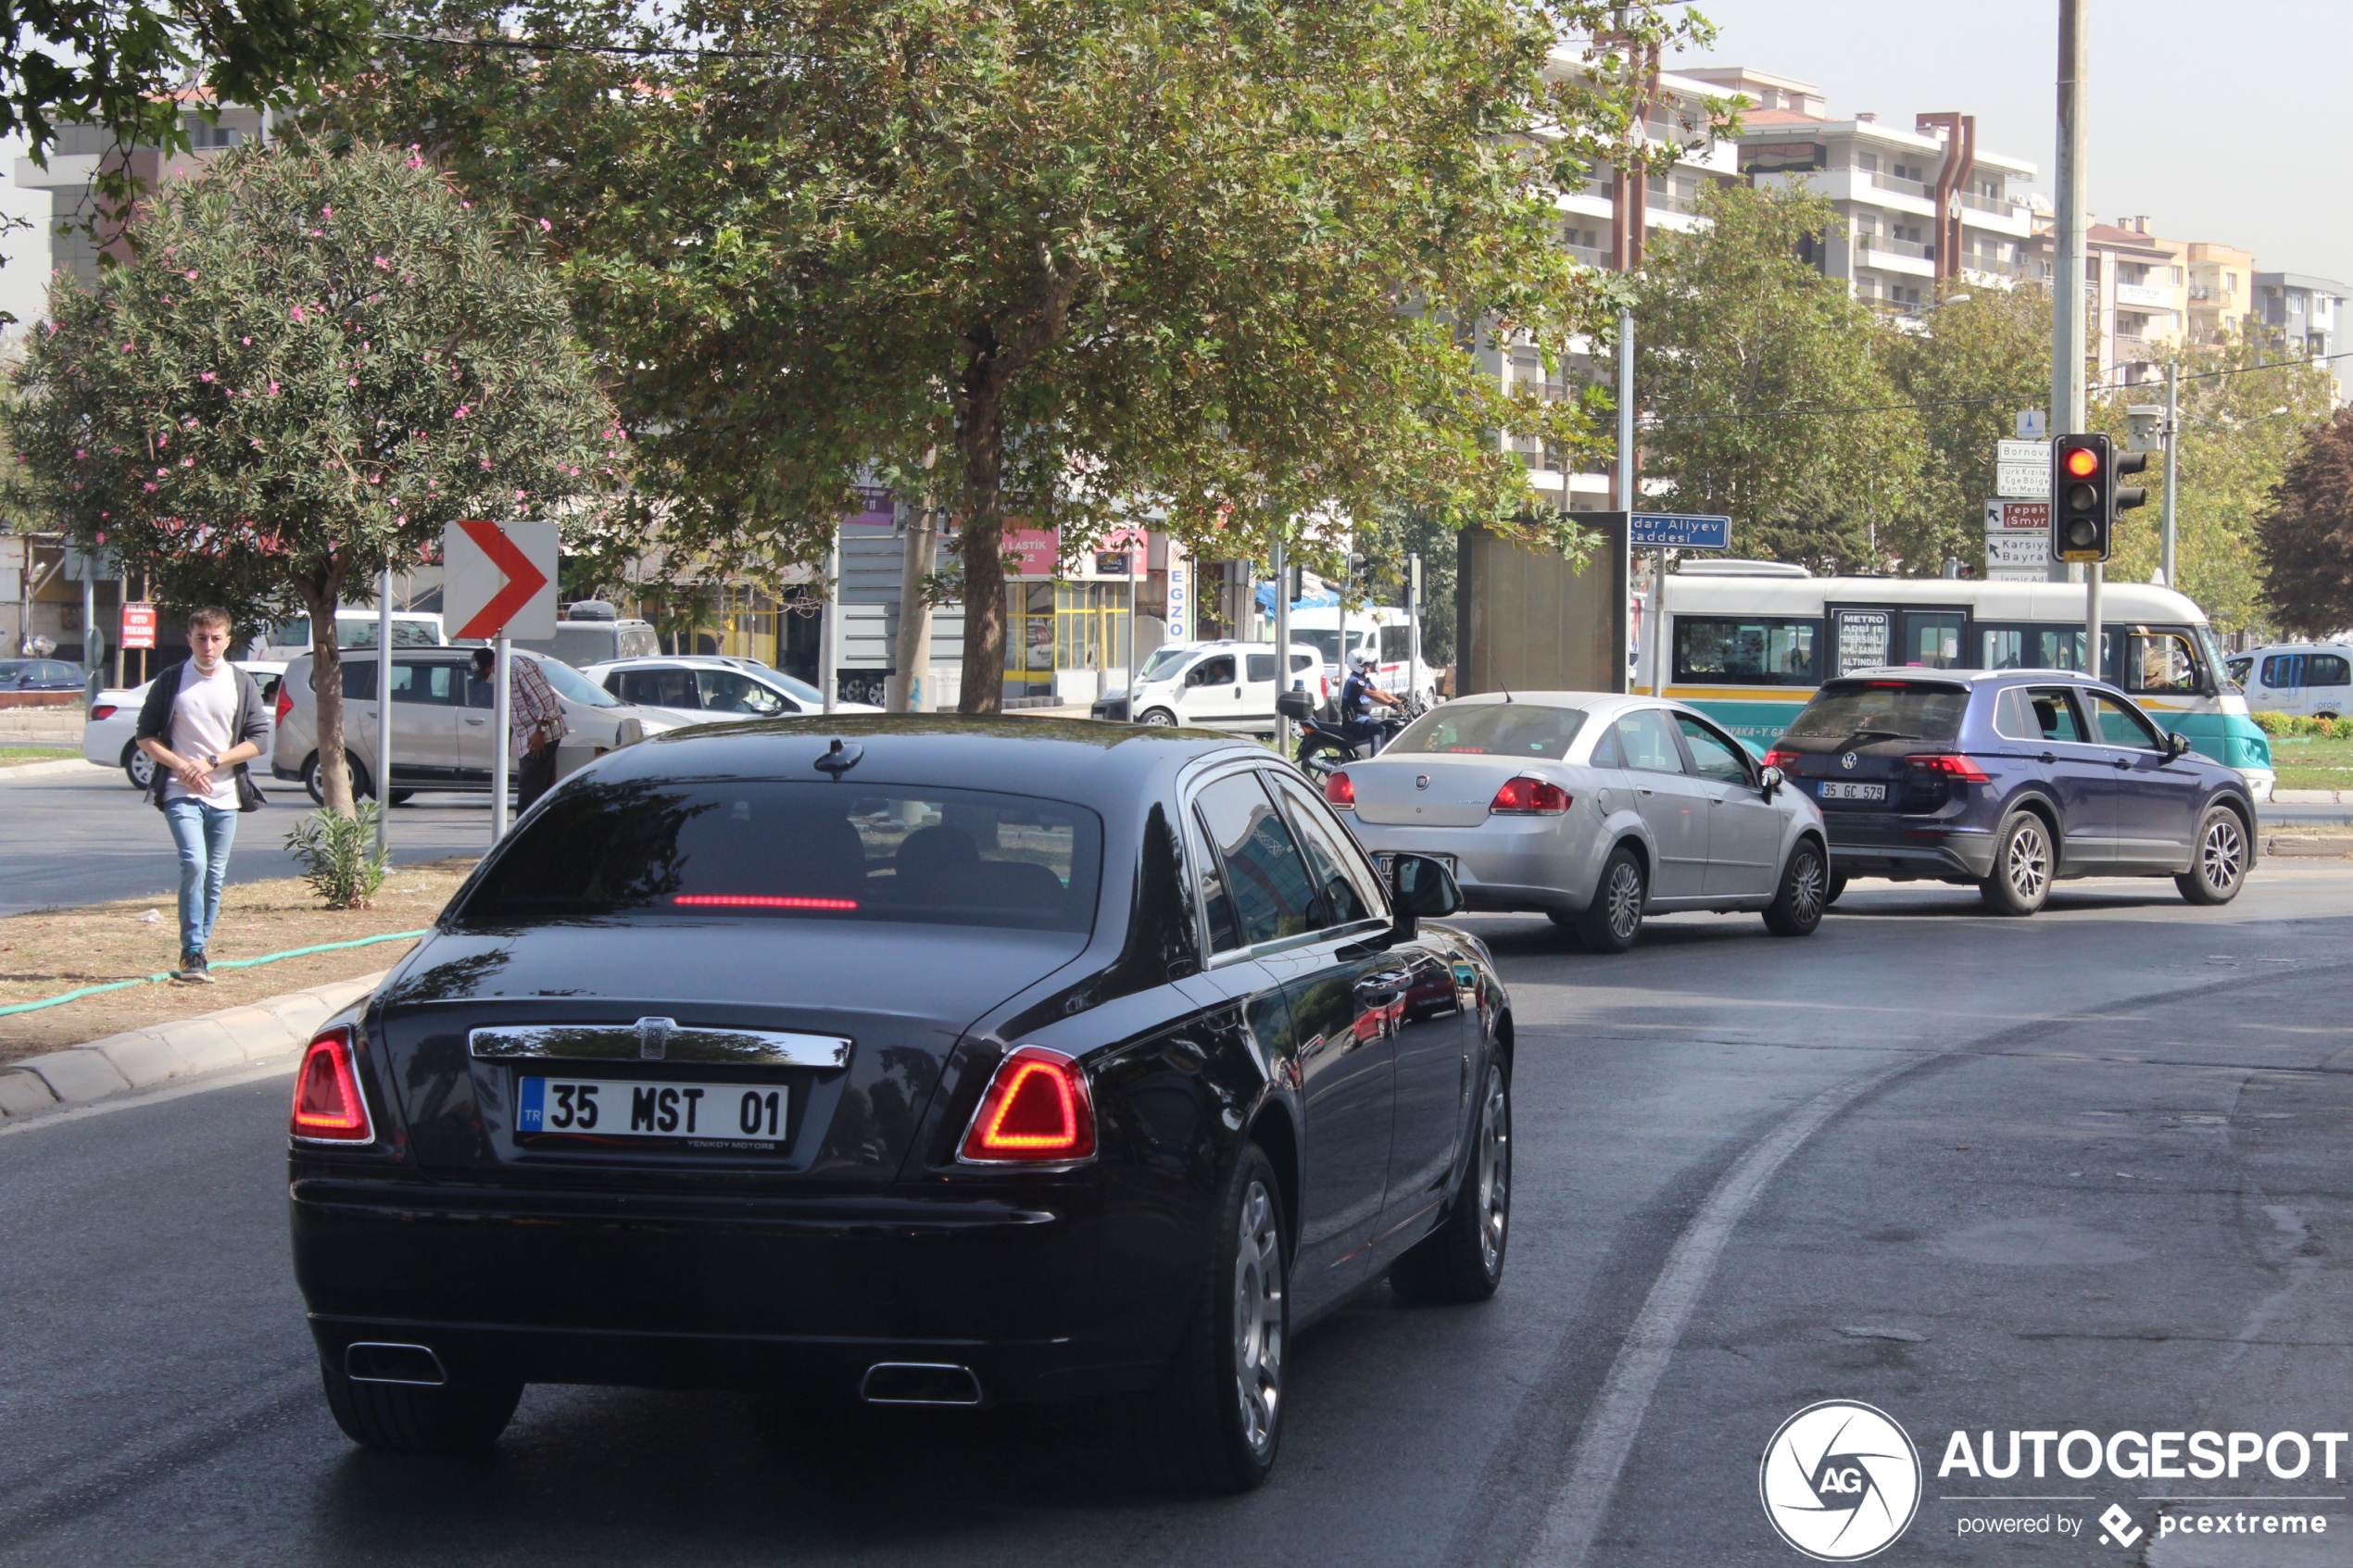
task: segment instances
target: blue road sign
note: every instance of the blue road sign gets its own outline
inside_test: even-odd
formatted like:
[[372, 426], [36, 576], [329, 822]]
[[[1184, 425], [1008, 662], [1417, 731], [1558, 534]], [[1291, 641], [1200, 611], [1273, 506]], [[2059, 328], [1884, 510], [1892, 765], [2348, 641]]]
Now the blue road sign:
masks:
[[1730, 518], [1722, 516], [1648, 513], [1640, 511], [1630, 514], [1630, 546], [1642, 546], [1725, 551], [1730, 547]]

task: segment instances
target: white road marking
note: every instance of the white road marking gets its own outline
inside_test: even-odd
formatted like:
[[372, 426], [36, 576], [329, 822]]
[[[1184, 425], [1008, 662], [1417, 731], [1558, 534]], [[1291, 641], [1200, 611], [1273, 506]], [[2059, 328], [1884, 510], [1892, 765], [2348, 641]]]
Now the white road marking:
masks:
[[1916, 1054], [1836, 1085], [1792, 1113], [1758, 1141], [1718, 1184], [1671, 1250], [1604, 1380], [1571, 1449], [1567, 1477], [1551, 1504], [1528, 1562], [1544, 1568], [1582, 1568], [1593, 1547], [1651, 1400], [1671, 1361], [1676, 1346], [1734, 1229], [1781, 1164], [1817, 1131], [1854, 1102], [1929, 1058]]
[[141, 1093], [120, 1095], [91, 1104], [15, 1119], [0, 1125], [0, 1137], [144, 1107], [293, 1073], [301, 1053], [292, 1051], [281, 1059]]

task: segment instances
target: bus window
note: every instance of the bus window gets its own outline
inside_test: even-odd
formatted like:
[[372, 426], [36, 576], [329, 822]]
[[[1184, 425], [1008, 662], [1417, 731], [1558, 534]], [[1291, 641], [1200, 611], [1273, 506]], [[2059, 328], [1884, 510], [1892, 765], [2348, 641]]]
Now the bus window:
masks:
[[2126, 633], [2125, 671], [2129, 691], [2139, 693], [2196, 695], [2205, 687], [2190, 639], [2185, 633], [2135, 627]]
[[1679, 616], [1675, 618], [1674, 679], [1680, 682], [1745, 684], [1811, 686], [1818, 682], [1816, 653], [1819, 621], [1755, 618], [1704, 618]]
[[1906, 611], [1902, 614], [1904, 630], [1901, 654], [1896, 662], [1911, 667], [1947, 669], [1965, 666], [1962, 649], [1965, 616], [1962, 612], [1942, 612]]
[[1988, 625], [1980, 623], [1977, 640], [1982, 655], [1977, 667], [1992, 670], [2024, 669], [2055, 669], [2077, 671], [2083, 669], [2083, 631], [2018, 625]]

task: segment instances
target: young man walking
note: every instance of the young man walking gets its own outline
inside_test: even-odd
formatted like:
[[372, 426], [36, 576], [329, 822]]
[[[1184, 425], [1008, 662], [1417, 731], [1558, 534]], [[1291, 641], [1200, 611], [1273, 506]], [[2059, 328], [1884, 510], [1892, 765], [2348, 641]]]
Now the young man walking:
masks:
[[[516, 765], [517, 814], [525, 811], [555, 784], [558, 744], [568, 731], [560, 700], [535, 659], [510, 654], [511, 692], [510, 730], [510, 755]], [[476, 648], [472, 658], [475, 679], [486, 684], [495, 680], [496, 655], [491, 648]]]
[[254, 680], [225, 659], [232, 625], [225, 610], [208, 607], [195, 609], [187, 619], [191, 659], [157, 677], [150, 687], [135, 731], [136, 745], [157, 763], [149, 798], [165, 813], [179, 858], [180, 981], [210, 984], [206, 948], [216, 920], [238, 813], [258, 809], [263, 801], [245, 767], [270, 739], [271, 727]]

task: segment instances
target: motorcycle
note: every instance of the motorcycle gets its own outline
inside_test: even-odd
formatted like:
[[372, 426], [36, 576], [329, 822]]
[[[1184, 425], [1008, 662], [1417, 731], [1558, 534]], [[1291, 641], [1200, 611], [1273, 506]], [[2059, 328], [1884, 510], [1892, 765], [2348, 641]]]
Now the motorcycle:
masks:
[[1340, 722], [1312, 719], [1305, 721], [1304, 732], [1295, 753], [1296, 765], [1320, 787], [1329, 775], [1349, 763], [1369, 758], [1387, 746], [1406, 725], [1405, 719], [1380, 719], [1374, 721], [1378, 734], [1362, 741], [1353, 738]]

